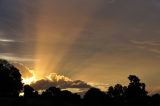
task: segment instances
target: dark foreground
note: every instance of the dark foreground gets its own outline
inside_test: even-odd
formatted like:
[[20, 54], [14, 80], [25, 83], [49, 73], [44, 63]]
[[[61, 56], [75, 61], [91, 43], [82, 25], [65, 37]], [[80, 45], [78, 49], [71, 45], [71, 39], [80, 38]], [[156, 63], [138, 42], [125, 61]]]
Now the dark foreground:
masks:
[[115, 99], [109, 100], [103, 101], [105, 100], [92, 100], [88, 101], [80, 99], [78, 100], [60, 100], [44, 98], [22, 98], [24, 97], [16, 98], [0, 98], [0, 106], [160, 106], [160, 96], [158, 95], [153, 96], [155, 97], [149, 97], [145, 99], [141, 100], [136, 99], [134, 100], [127, 101], [121, 100], [117, 100], [119, 99], [115, 100]]
[[9, 97], [1, 97], [0, 100], [0, 106], [160, 106], [160, 95], [158, 94], [156, 94], [152, 96], [145, 96], [141, 97], [127, 98], [123, 96], [117, 95], [116, 97], [115, 95], [112, 97], [109, 95], [95, 88], [91, 88], [85, 95], [82, 99], [78, 94], [72, 94], [71, 92], [67, 91], [63, 92], [64, 94], [61, 93], [61, 94], [50, 95], [49, 92], [47, 95], [46, 91], [44, 94], [40, 95], [29, 95], [22, 97], [15, 97], [17, 98]]

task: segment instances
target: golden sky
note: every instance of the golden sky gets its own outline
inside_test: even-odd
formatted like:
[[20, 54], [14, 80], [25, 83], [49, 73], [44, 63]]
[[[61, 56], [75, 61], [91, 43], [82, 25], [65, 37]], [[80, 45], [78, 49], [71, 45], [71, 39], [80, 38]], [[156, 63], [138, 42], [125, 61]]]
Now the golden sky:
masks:
[[159, 20], [160, 16], [160, 1], [156, 0], [13, 0], [0, 0], [0, 57], [13, 61], [16, 61], [22, 63], [35, 70], [35, 73], [39, 79], [54, 72], [68, 77], [74, 79], [84, 80], [88, 82], [103, 83], [110, 84], [110, 85], [118, 83], [127, 84], [127, 75], [132, 74], [138, 75], [149, 87], [158, 88], [160, 79], [158, 76], [160, 73], [160, 31], [159, 32], [160, 24]]

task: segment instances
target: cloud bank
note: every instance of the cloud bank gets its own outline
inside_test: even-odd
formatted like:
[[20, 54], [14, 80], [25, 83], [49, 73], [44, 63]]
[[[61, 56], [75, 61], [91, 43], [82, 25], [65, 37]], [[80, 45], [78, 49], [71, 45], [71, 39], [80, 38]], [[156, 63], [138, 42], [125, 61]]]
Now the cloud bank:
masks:
[[[76, 89], [84, 89], [93, 87], [91, 85], [86, 83], [86, 82], [79, 80], [72, 80], [69, 78], [65, 76], [56, 74], [57, 73], [52, 73], [50, 74], [43, 79], [42, 79], [35, 81], [32, 82], [31, 85], [35, 90], [44, 90], [52, 86], [61, 88], [62, 89], [68, 89], [66, 88], [73, 89], [71, 88]], [[19, 68], [20, 73], [22, 74], [22, 78], [32, 78], [34, 76], [32, 72], [31, 72], [29, 68], [22, 64], [20, 63], [14, 62], [12, 63], [18, 70]]]
[[80, 80], [71, 80], [70, 78], [60, 75], [59, 75], [55, 73], [51, 73], [49, 76], [44, 79], [42, 79], [32, 83], [31, 85], [34, 89], [39, 90], [43, 90], [52, 86], [58, 87], [62, 89], [73, 88], [81, 88], [79, 89], [87, 88], [91, 88], [91, 86], [85, 82]]
[[[91, 85], [83, 81], [79, 80], [72, 80], [69, 78], [65, 76], [56, 74], [57, 73], [52, 73], [50, 74], [43, 79], [37, 80], [38, 81], [33, 81], [30, 85], [36, 90], [44, 90], [52, 86], [61, 88], [62, 89], [75, 89], [73, 90], [77, 89], [81, 91], [81, 90], [85, 91], [83, 90], [86, 89], [93, 87]], [[33, 77], [33, 76], [35, 77], [37, 76], [34, 76], [32, 72], [31, 72], [29, 68], [22, 64], [17, 62], [12, 62], [13, 65], [18, 69], [19, 69], [20, 72], [22, 76], [22, 78], [26, 78], [24, 79], [28, 78], [29, 79]]]

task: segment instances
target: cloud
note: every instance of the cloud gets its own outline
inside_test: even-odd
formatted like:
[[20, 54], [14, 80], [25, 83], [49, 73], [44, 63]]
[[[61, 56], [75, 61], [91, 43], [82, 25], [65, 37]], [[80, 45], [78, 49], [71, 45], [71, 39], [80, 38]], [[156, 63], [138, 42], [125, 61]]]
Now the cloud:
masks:
[[52, 81], [73, 81], [67, 77], [66, 77], [62, 75], [57, 75], [56, 73], [52, 73], [48, 76], [47, 77], [48, 79]]
[[27, 55], [23, 57], [21, 56], [14, 56], [17, 54], [9, 53], [1, 53], [0, 51], [0, 58], [3, 59], [10, 61], [19, 62], [35, 62], [40, 60], [33, 58], [32, 58], [28, 56]]
[[[83, 81], [79, 80], [73, 80], [65, 76], [56, 74], [57, 73], [52, 73], [50, 74], [43, 79], [37, 80], [37, 81], [34, 79], [31, 81], [31, 85], [34, 89], [39, 90], [43, 90], [48, 88], [52, 86], [58, 87], [62, 89], [69, 90], [76, 93], [83, 94], [90, 88], [92, 87], [96, 87], [101, 89], [103, 90], [107, 90], [103, 88], [106, 88], [107, 84], [97, 83], [87, 83]], [[22, 79], [29, 80], [36, 77], [36, 75], [34, 73], [32, 69], [31, 71], [28, 67], [21, 63], [15, 62], [11, 62], [10, 60], [10, 63], [16, 67], [20, 72], [22, 76]], [[30, 84], [30, 83], [28, 83], [26, 84]]]
[[92, 86], [98, 88], [104, 91], [106, 91], [109, 86], [109, 84], [103, 83], [88, 83]]
[[21, 40], [12, 39], [0, 38], [0, 43], [3, 43], [1, 44], [6, 43], [24, 43], [24, 42], [21, 38]]
[[160, 54], [160, 49], [149, 49], [149, 51], [159, 54]]
[[9, 42], [7, 43], [15, 42], [15, 40], [7, 39], [0, 39], [0, 42], [7, 42], [5, 43]]
[[[96, 87], [100, 89], [105, 91], [108, 86], [108, 84], [100, 83], [87, 83], [83, 81], [79, 80], [73, 80], [65, 76], [56, 74], [57, 73], [53, 73], [49, 74], [49, 75], [44, 78], [46, 79], [41, 79], [34, 82], [34, 80], [31, 84], [32, 87], [37, 90], [43, 90], [48, 88], [52, 86], [55, 86], [60, 88], [63, 89], [69, 90], [76, 93], [84, 94], [88, 89], [92, 87]], [[28, 67], [20, 63], [16, 62], [12, 62], [13, 65], [18, 69], [19, 69], [21, 74], [22, 74], [22, 78], [29, 79], [33, 77], [34, 76], [33, 74]]]
[[31, 73], [29, 68], [22, 64], [17, 62], [12, 62], [12, 63], [20, 72], [23, 78], [29, 78], [33, 76], [33, 74]]
[[13, 56], [10, 56], [0, 55], [2, 59], [3, 59], [11, 61], [24, 62], [30, 61], [28, 62], [38, 61], [38, 59], [25, 58]]
[[48, 88], [52, 86], [58, 87], [62, 89], [71, 88], [82, 88], [80, 89], [87, 88], [91, 88], [91, 86], [85, 82], [80, 80], [71, 80], [70, 78], [60, 75], [55, 74], [57, 73], [51, 73], [49, 76], [44, 79], [42, 79], [32, 83], [31, 85], [34, 89], [39, 90], [43, 90]]
[[160, 41], [142, 41], [132, 40], [130, 41], [134, 44], [141, 45], [145, 45], [156, 46], [160, 46]]
[[[9, 61], [10, 65], [11, 64], [18, 69], [22, 76], [22, 78], [28, 78], [33, 77], [33, 75], [30, 70], [29, 68], [22, 64], [17, 62], [13, 62]], [[3, 63], [3, 59], [1, 59], [0, 60], [2, 60]]]
[[141, 41], [135, 40], [131, 40], [131, 43], [137, 46], [135, 46], [135, 47], [149, 52], [160, 55], [160, 51], [159, 46], [160, 48], [160, 42], [158, 41]]

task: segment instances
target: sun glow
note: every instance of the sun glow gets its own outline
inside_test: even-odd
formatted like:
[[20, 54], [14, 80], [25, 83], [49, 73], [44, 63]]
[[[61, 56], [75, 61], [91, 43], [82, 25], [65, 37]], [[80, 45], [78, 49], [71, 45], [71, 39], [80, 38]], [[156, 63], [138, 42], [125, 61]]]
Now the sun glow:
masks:
[[28, 78], [22, 78], [22, 82], [25, 84], [26, 84], [30, 85], [31, 83], [36, 81], [36, 76], [33, 70], [30, 70], [30, 72], [31, 72], [33, 76]]
[[[68, 61], [70, 60], [70, 56], [71, 56], [69, 52], [72, 51], [74, 43], [80, 38], [79, 34], [81, 34], [84, 30], [87, 25], [90, 21], [90, 18], [92, 18], [92, 12], [94, 12], [92, 9], [85, 12], [84, 14], [89, 14], [85, 17], [81, 15], [80, 15], [72, 9], [72, 5], [64, 11], [60, 8], [58, 7], [59, 12], [57, 14], [57, 11], [52, 7], [57, 7], [55, 6], [57, 5], [53, 6], [53, 1], [47, 2], [41, 0], [38, 5], [40, 5], [38, 9], [37, 7], [38, 14], [36, 14], [36, 21], [32, 22], [35, 24], [35, 32], [34, 32], [36, 40], [35, 51], [35, 58], [39, 60], [35, 62], [35, 67], [34, 65], [35, 72], [37, 79], [40, 79], [45, 77], [51, 73], [55, 73], [64, 74], [68, 72], [62, 72], [69, 69], [65, 69], [66, 66], [62, 69], [62, 64], [67, 65]], [[77, 19], [81, 19], [78, 22]], [[72, 15], [74, 13], [77, 15]], [[79, 8], [76, 9], [79, 10]], [[72, 23], [69, 22], [73, 21], [72, 22]], [[67, 60], [64, 59], [68, 58], [67, 59]], [[76, 23], [76, 28], [75, 26]], [[70, 66], [73, 67], [75, 66]]]

